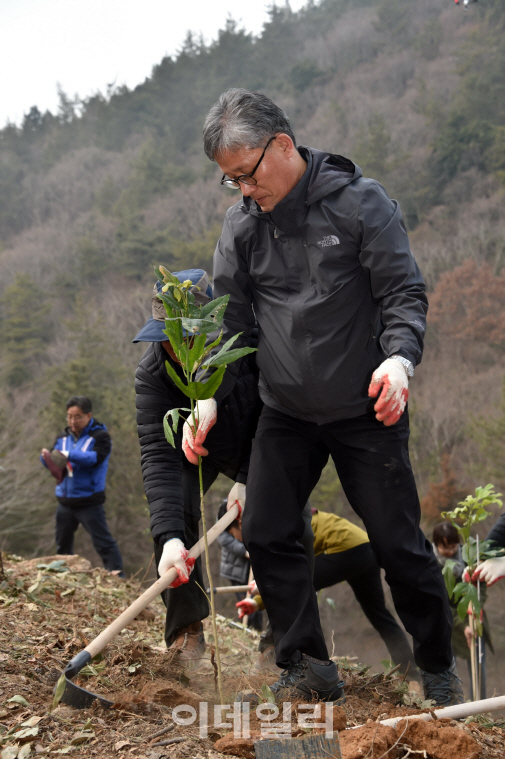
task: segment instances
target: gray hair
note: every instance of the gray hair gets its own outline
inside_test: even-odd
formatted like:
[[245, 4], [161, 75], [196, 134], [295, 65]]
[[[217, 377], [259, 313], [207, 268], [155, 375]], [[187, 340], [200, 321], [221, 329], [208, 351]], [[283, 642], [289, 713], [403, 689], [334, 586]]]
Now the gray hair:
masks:
[[284, 113], [270, 98], [259, 92], [254, 92], [241, 88], [233, 88], [224, 92], [208, 113], [203, 127], [204, 150], [208, 158], [214, 161], [219, 153], [225, 150], [237, 150], [243, 148], [253, 149], [259, 147], [263, 147], [270, 137], [279, 133], [287, 134], [297, 144], [288, 118]]

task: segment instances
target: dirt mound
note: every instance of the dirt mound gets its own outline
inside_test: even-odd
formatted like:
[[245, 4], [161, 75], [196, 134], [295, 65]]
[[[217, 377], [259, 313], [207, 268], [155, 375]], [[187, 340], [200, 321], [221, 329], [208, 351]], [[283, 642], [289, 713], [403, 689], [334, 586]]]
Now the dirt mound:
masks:
[[477, 759], [480, 755], [480, 747], [476, 740], [462, 729], [447, 727], [436, 722], [414, 721], [402, 721], [396, 726], [396, 731], [401, 737], [401, 742], [417, 751], [425, 750], [432, 759]]
[[[250, 756], [256, 740], [280, 729], [295, 739], [331, 729], [339, 731], [344, 759], [393, 755], [398, 759], [426, 750], [428, 759], [492, 759], [505, 756], [505, 740], [501, 725], [483, 717], [467, 725], [444, 721], [426, 723], [400, 722], [395, 731], [377, 724], [380, 719], [418, 713], [422, 704], [397, 674], [372, 674], [368, 667], [341, 660], [337, 661], [346, 685], [347, 703], [328, 716], [325, 704], [310, 722], [310, 705], [295, 706], [289, 714], [271, 704], [263, 704], [260, 715], [253, 710], [247, 716], [232, 706], [237, 690], [252, 688], [268, 700], [267, 686], [277, 678], [252, 676], [249, 671], [257, 653], [258, 636], [219, 618], [218, 625], [225, 694], [232, 711], [219, 707], [210, 653], [189, 667], [184, 667], [177, 654], [167, 652], [163, 637], [165, 610], [160, 600], [151, 603], [151, 613], [136, 620], [76, 677], [77, 684], [110, 700], [114, 708], [104, 710], [96, 701], [90, 709], [79, 710], [60, 704], [51, 711], [54, 687], [67, 662], [115, 619], [143, 590], [139, 582], [122, 580], [78, 557], [51, 556], [28, 561], [4, 554], [3, 573], [0, 577], [0, 754], [11, 759], [37, 755], [57, 756], [78, 751], [81, 757], [131, 759], [218, 759], [226, 749], [226, 755]], [[237, 726], [248, 729], [250, 737], [233, 735]], [[208, 644], [213, 642], [208, 619], [204, 627]], [[300, 723], [302, 709], [307, 709], [308, 721]], [[232, 742], [240, 737], [240, 746]]]

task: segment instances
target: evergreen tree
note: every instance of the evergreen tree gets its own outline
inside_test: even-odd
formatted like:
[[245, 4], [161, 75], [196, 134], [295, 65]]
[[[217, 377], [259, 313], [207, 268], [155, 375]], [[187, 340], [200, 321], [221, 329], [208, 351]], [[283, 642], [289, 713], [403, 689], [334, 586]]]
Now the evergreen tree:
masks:
[[45, 348], [51, 337], [49, 330], [49, 319], [50, 307], [32, 280], [23, 274], [17, 274], [14, 283], [6, 288], [0, 302], [0, 339], [2, 346], [2, 356], [1, 371], [7, 384], [12, 387], [21, 385], [31, 379], [33, 369], [43, 355]]

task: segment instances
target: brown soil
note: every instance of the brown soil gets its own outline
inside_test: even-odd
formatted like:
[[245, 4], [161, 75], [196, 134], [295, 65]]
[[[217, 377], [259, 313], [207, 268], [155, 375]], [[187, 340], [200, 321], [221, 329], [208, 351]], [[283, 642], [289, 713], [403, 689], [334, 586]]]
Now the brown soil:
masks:
[[[102, 569], [93, 569], [79, 557], [72, 557], [67, 564], [50, 565], [62, 556], [26, 561], [4, 555], [3, 572], [0, 576], [0, 754], [9, 759], [78, 753], [80, 757], [131, 759], [217, 759], [235, 749], [235, 756], [254, 756], [254, 738], [259, 739], [265, 726], [252, 711], [250, 716], [251, 740], [241, 738], [242, 743], [235, 745], [229, 716], [222, 716], [222, 726], [214, 721], [214, 705], [219, 703], [210, 652], [190, 667], [184, 666], [177, 655], [167, 652], [163, 641], [164, 608], [159, 600], [151, 604], [151, 613], [140, 617], [105, 649], [102, 658], [75, 680], [80, 685], [109, 699], [115, 706], [104, 710], [96, 701], [90, 709], [78, 710], [60, 703], [51, 711], [54, 687], [67, 662], [122, 612], [143, 591], [138, 580], [124, 581]], [[335, 706], [332, 723], [340, 738], [343, 759], [422, 756], [424, 750], [428, 759], [490, 759], [505, 756], [505, 732], [488, 716], [467, 724], [445, 721], [400, 723], [395, 730], [377, 724], [377, 720], [420, 712], [406, 684], [395, 675], [372, 674], [367, 667], [338, 660], [346, 686], [347, 701], [342, 710]], [[271, 684], [277, 677], [249, 676], [250, 667], [256, 655], [258, 635], [233, 627], [222, 617], [218, 623], [226, 703], [233, 703], [237, 691], [252, 688], [261, 694], [264, 684]], [[207, 735], [201, 735], [198, 720], [192, 725], [173, 724], [172, 707], [185, 704], [198, 712], [200, 703], [207, 703], [210, 717]], [[298, 727], [299, 711], [295, 706], [287, 719], [292, 726], [292, 740], [323, 730], [324, 713], [313, 727]], [[211, 642], [210, 624], [206, 621], [206, 639]], [[282, 709], [275, 722], [283, 719]]]

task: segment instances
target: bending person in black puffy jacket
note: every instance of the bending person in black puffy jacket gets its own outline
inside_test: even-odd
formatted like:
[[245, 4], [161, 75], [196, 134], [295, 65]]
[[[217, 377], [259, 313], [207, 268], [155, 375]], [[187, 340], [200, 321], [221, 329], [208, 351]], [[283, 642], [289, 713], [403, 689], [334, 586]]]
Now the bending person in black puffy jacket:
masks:
[[[133, 341], [150, 343], [137, 368], [135, 382], [138, 432], [141, 446], [141, 461], [145, 491], [149, 505], [156, 563], [159, 568], [165, 543], [176, 538], [189, 550], [199, 539], [200, 506], [198, 468], [187, 461], [182, 451], [182, 424], [175, 436], [175, 448], [167, 442], [163, 428], [163, 416], [172, 408], [187, 406], [188, 401], [169, 377], [165, 367], [167, 361], [183, 376], [164, 331], [165, 310], [157, 295], [159, 283], [153, 288], [152, 315]], [[259, 411], [259, 401], [254, 354], [242, 360], [241, 371], [234, 389], [221, 409], [219, 419], [207, 435], [206, 443], [209, 453], [202, 461], [204, 492], [208, 490], [219, 474], [223, 473], [236, 483], [246, 484], [250, 444]], [[165, 638], [167, 645], [182, 649], [181, 657], [185, 659], [199, 659], [205, 650], [202, 620], [210, 614], [207, 599], [202, 590], [204, 586], [200, 559], [198, 559], [188, 581], [166, 590], [162, 595], [167, 608]], [[203, 270], [192, 269], [173, 273], [182, 281], [189, 279], [194, 283], [193, 292], [197, 301], [206, 302], [213, 296], [208, 277]]]

